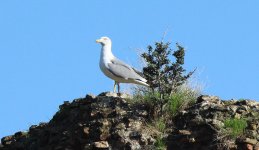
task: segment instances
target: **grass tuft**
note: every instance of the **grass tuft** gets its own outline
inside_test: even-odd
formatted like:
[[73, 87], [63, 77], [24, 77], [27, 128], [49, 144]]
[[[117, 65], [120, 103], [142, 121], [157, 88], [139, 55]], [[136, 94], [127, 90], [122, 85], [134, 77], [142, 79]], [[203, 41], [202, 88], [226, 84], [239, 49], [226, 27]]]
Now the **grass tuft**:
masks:
[[226, 119], [224, 122], [225, 128], [229, 129], [229, 133], [228, 134], [233, 138], [237, 138], [237, 137], [242, 135], [243, 134], [245, 129], [247, 126], [247, 121], [244, 119], [240, 119], [232, 118], [230, 119]]
[[161, 118], [155, 121], [155, 128], [159, 130], [158, 131], [162, 132], [163, 134], [166, 128], [166, 125], [163, 119]]
[[157, 138], [155, 144], [156, 150], [166, 150], [166, 144], [162, 137], [160, 136], [158, 137]]
[[169, 112], [170, 112], [172, 116], [174, 116], [180, 111], [195, 103], [197, 99], [197, 98], [200, 94], [201, 93], [199, 88], [196, 87], [196, 88], [191, 87], [187, 84], [185, 84], [183, 85], [177, 89], [177, 91], [171, 95], [168, 99], [169, 108]]

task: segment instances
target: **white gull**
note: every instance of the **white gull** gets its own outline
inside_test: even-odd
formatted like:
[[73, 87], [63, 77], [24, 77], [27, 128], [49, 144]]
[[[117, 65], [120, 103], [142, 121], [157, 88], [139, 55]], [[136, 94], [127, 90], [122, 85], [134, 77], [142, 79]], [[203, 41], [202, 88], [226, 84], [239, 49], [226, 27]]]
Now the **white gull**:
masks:
[[116, 84], [118, 87], [118, 93], [120, 92], [120, 88], [119, 83], [130, 83], [142, 85], [146, 86], [150, 86], [147, 84], [147, 80], [140, 75], [141, 73], [129, 65], [120, 60], [113, 55], [111, 50], [112, 44], [110, 38], [106, 37], [101, 37], [100, 39], [96, 40], [96, 42], [102, 44], [101, 53], [99, 64], [100, 68], [105, 75], [110, 78], [114, 80], [114, 87], [113, 91], [115, 94], [116, 88]]

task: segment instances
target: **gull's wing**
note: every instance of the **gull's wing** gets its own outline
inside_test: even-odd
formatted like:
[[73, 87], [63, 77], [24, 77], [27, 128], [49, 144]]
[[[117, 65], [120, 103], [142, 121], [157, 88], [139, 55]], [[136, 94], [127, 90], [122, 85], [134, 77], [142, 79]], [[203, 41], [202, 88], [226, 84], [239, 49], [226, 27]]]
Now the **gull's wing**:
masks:
[[130, 69], [133, 69], [135, 72], [136, 73], [142, 77], [144, 76], [142, 72], [138, 70], [133, 67], [130, 66], [117, 58], [115, 58], [113, 62], [112, 60], [113, 63], [119, 64], [126, 67]]
[[135, 79], [142, 80], [142, 77], [137, 73], [136, 72], [132, 67], [127, 64], [116, 58], [112, 60], [111, 63], [108, 63], [108, 70], [113, 74], [118, 77], [126, 79]]
[[144, 78], [144, 76], [143, 72], [139, 71], [136, 69], [132, 67], [133, 70], [139, 75]]

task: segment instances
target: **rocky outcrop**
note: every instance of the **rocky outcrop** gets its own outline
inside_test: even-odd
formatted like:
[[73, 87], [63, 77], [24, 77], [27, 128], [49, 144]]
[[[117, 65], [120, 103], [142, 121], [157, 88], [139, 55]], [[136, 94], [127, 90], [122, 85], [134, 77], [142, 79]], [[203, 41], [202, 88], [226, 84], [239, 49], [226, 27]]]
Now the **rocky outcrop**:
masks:
[[[139, 149], [154, 150], [158, 148], [154, 146], [158, 136], [162, 137], [169, 150], [222, 150], [226, 149], [233, 150], [259, 150], [259, 103], [254, 101], [244, 100], [235, 100], [223, 101], [214, 96], [201, 96], [197, 99], [196, 103], [178, 114], [172, 120], [173, 124], [166, 125], [171, 130], [165, 130], [171, 132], [163, 133], [150, 126], [150, 122], [149, 109], [146, 105], [133, 103], [129, 103], [127, 94], [118, 96], [112, 93], [103, 93], [96, 97], [88, 95], [84, 98], [77, 99], [71, 102], [66, 101], [61, 105], [59, 110], [48, 123], [42, 123], [30, 127], [28, 132], [18, 132], [13, 135], [1, 138], [0, 150], [93, 150], [137, 150]], [[230, 118], [243, 119], [246, 121], [247, 125], [242, 135], [236, 137], [232, 137], [228, 134], [229, 130], [225, 127], [225, 120]]]
[[[254, 101], [246, 100], [235, 100], [223, 101], [218, 98], [220, 97], [212, 96], [207, 96], [205, 95], [198, 98], [196, 103], [192, 106], [179, 113], [174, 119], [175, 128], [177, 128], [173, 132], [168, 138], [168, 149], [191, 150], [206, 150], [210, 149], [214, 150], [237, 150], [235, 149], [244, 150], [252, 150], [254, 149], [259, 150], [259, 111], [259, 103]], [[224, 122], [228, 119], [242, 119], [247, 122], [247, 126], [244, 130], [243, 134], [236, 137], [231, 137], [230, 135], [232, 131], [226, 128]]]
[[[105, 150], [112, 149], [116, 150], [131, 149], [151, 149], [155, 142], [153, 132], [148, 131], [145, 127], [146, 118], [148, 114], [143, 106], [130, 106], [124, 98], [119, 98], [116, 94], [106, 93], [107, 94], [102, 94], [96, 97], [88, 94], [85, 98], [77, 99], [70, 103], [67, 101], [59, 107], [60, 109], [48, 123], [41, 123], [38, 125], [31, 126], [28, 132], [18, 132], [13, 135], [2, 138], [2, 146], [1, 150], [87, 150], [96, 149]], [[121, 96], [125, 98], [125, 95]]]

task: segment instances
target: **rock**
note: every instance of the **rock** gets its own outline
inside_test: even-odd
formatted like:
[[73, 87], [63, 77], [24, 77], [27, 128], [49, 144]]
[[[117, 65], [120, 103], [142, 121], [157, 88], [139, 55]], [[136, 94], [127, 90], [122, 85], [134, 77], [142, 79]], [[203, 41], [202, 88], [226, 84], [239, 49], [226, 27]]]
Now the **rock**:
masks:
[[256, 130], [258, 126], [256, 121], [253, 121], [248, 123], [248, 127], [247, 128], [252, 130]]
[[185, 130], [178, 130], [178, 133], [184, 135], [191, 135], [191, 131]]
[[238, 108], [236, 112], [240, 114], [248, 113], [249, 108], [247, 107], [249, 106], [242, 106], [238, 107]]
[[94, 99], [96, 98], [96, 96], [92, 94], [88, 94], [84, 97], [87, 99], [91, 99], [89, 100]]
[[131, 119], [129, 119], [128, 126], [133, 128], [137, 130], [138, 130], [142, 127], [143, 123], [142, 121], [138, 121]]
[[84, 127], [84, 129], [83, 130], [86, 135], [90, 134], [89, 133], [89, 129], [90, 131], [89, 127]]
[[248, 101], [246, 100], [238, 100], [240, 101], [236, 101], [235, 105], [241, 105], [239, 106], [246, 105], [248, 104]]
[[259, 150], [259, 143], [254, 146], [254, 150]]
[[253, 130], [246, 129], [245, 132], [245, 133], [247, 136], [245, 137], [255, 139], [259, 136], [258, 135], [257, 131]]
[[238, 139], [237, 140], [237, 149], [240, 150], [253, 150], [254, 148], [253, 149], [254, 145], [258, 142], [256, 140], [247, 138], [240, 138]]
[[126, 148], [124, 149], [135, 150], [140, 150], [141, 148], [140, 143], [139, 145], [138, 141], [134, 140], [133, 141], [126, 143]]
[[191, 137], [193, 138], [189, 138], [189, 143], [194, 143], [195, 142], [195, 138]]
[[141, 139], [141, 135], [142, 137], [141, 133], [140, 133], [137, 131], [132, 131], [131, 133], [130, 131], [129, 137], [132, 139]]
[[217, 104], [220, 104], [221, 101], [220, 101], [219, 97], [215, 96], [203, 95], [199, 97], [198, 96], [197, 103], [205, 102], [203, 101]]
[[230, 105], [229, 108], [233, 113], [236, 113], [236, 111], [238, 108], [238, 106], [234, 105]]
[[237, 143], [245, 143], [254, 145], [258, 143], [259, 142], [255, 139], [245, 138], [239, 138], [238, 140], [237, 138]]
[[98, 149], [102, 150], [101, 149], [105, 150], [106, 148], [108, 150], [109, 149], [109, 145], [107, 141], [97, 141], [99, 142], [94, 142], [94, 148]]
[[239, 119], [241, 118], [241, 114], [237, 113], [235, 113], [234, 116], [234, 118]]
[[109, 97], [118, 97], [120, 96], [116, 93], [110, 92], [102, 92], [104, 93], [100, 93], [98, 96], [98, 97], [102, 96]]
[[246, 144], [246, 150], [253, 150], [253, 145], [249, 144]]
[[211, 123], [215, 128], [220, 129], [224, 127], [224, 123], [223, 122], [219, 120], [213, 119]]
[[3, 137], [1, 140], [1, 142], [5, 147], [5, 145], [9, 145], [13, 142], [13, 138], [15, 137], [11, 136], [5, 136], [7, 137]]
[[115, 97], [119, 97], [125, 99], [132, 98], [132, 96], [128, 94], [124, 93], [118, 93], [108, 92], [104, 92], [98, 95], [99, 96]]
[[236, 141], [236, 142], [238, 146], [238, 150], [253, 150], [254, 148], [254, 146], [257, 147], [256, 144], [258, 144], [258, 141], [256, 139], [244, 138], [238, 138]]

